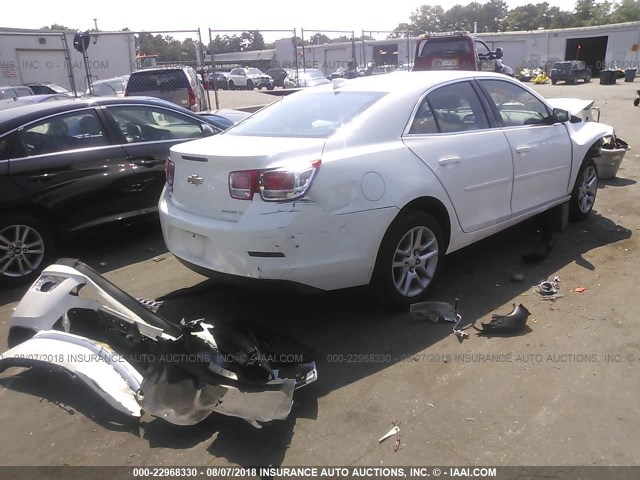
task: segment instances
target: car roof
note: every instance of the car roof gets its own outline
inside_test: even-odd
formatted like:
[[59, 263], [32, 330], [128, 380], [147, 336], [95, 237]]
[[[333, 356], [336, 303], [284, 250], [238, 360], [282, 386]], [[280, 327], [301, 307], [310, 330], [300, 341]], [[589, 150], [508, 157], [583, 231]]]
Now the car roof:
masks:
[[[341, 91], [373, 91], [389, 93], [418, 94], [434, 86], [450, 81], [478, 78], [482, 78], [511, 81], [509, 77], [502, 74], [491, 72], [452, 70], [432, 70], [428, 71], [393, 72], [386, 75], [380, 75], [360, 77], [348, 80], [339, 80], [339, 86], [334, 90]], [[325, 91], [333, 89], [333, 85], [326, 85], [303, 91], [303, 93], [310, 94], [321, 89]]]
[[134, 97], [93, 97], [78, 99], [60, 100], [53, 102], [46, 102], [20, 106], [10, 109], [0, 111], [0, 134], [2, 134], [24, 124], [39, 118], [93, 106], [121, 104], [140, 105], [152, 105], [174, 109], [188, 114], [193, 115], [193, 113], [173, 103], [153, 97], [136, 96]]

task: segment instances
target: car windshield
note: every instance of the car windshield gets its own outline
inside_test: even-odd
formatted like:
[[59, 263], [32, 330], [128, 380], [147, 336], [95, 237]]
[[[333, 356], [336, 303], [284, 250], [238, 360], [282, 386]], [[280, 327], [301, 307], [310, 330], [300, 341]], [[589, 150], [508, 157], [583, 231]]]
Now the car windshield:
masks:
[[567, 72], [571, 70], [571, 62], [555, 62], [552, 68], [557, 70], [561, 72]]
[[247, 73], [250, 74], [257, 75], [261, 75], [263, 74], [259, 69], [255, 68], [249, 68], [248, 70], [247, 68]]
[[270, 107], [256, 113], [227, 132], [236, 135], [283, 137], [306, 137], [327, 138], [337, 131], [340, 127], [359, 115], [386, 94], [379, 92], [348, 92], [330, 91], [303, 95], [293, 95], [286, 98]]

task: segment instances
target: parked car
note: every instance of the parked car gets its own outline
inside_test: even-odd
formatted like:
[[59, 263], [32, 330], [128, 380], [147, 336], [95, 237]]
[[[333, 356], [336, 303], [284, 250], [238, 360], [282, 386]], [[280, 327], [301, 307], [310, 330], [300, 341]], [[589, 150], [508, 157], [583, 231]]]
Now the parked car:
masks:
[[69, 235], [100, 227], [127, 223], [137, 219], [156, 215], [159, 196], [165, 181], [165, 163], [170, 147], [183, 141], [215, 134], [223, 130], [216, 122], [163, 100], [137, 97], [125, 98], [107, 97], [50, 102], [18, 107], [0, 112], [0, 283], [14, 284], [33, 279], [54, 257], [57, 243]]
[[280, 280], [325, 290], [372, 284], [391, 304], [404, 305], [423, 300], [441, 272], [445, 254], [459, 249], [553, 207], [569, 202], [572, 220], [584, 218], [592, 211], [597, 191], [597, 171], [592, 160], [604, 138], [613, 135], [613, 127], [593, 122], [571, 124], [569, 112], [551, 108], [542, 96], [508, 76], [489, 72], [434, 71], [397, 74], [392, 82], [387, 75], [366, 77], [300, 91], [264, 108], [219, 136], [178, 145], [171, 149], [167, 181], [159, 206], [163, 235], [169, 250], [186, 266], [205, 275], [236, 279]]
[[317, 69], [299, 69], [296, 74], [295, 70], [289, 75], [289, 79], [294, 82], [296, 87], [313, 87], [317, 86], [331, 83], [331, 81], [327, 79], [325, 75], [321, 70]]
[[251, 113], [239, 110], [231, 109], [219, 109], [206, 112], [199, 112], [200, 115], [205, 117], [219, 127], [225, 130], [248, 117], [252, 114]]
[[[117, 96], [121, 97], [125, 95], [126, 88], [130, 75], [122, 75], [124, 76], [115, 77], [96, 81], [92, 84], [94, 96]], [[86, 95], [90, 95], [90, 91], [86, 90]]]
[[17, 86], [0, 86], [0, 100], [16, 98], [16, 97], [31, 96], [35, 95], [34, 91], [30, 87], [19, 85]]
[[572, 60], [568, 61], [558, 61], [553, 63], [550, 73], [551, 82], [555, 85], [559, 81], [564, 81], [569, 84], [576, 84], [578, 79], [582, 80], [586, 83], [590, 82], [592, 77], [591, 68], [586, 65], [584, 61]]
[[207, 76], [208, 85], [210, 89], [223, 89], [225, 90], [229, 88], [228, 80], [229, 78], [229, 73], [225, 72], [210, 72]]
[[0, 110], [3, 110], [20, 106], [60, 100], [69, 100], [69, 96], [62, 94], [45, 94], [43, 95], [34, 95], [18, 97], [14, 97], [9, 99], [0, 100]]
[[148, 96], [160, 98], [197, 112], [207, 109], [206, 93], [194, 69], [188, 66], [180, 66], [176, 67], [166, 67], [150, 68], [134, 71], [129, 78], [125, 91], [125, 96]]
[[513, 70], [509, 67], [502, 64], [503, 51], [500, 47], [492, 51], [484, 41], [467, 32], [447, 32], [438, 34], [423, 35], [416, 46], [413, 71], [430, 70], [462, 70], [489, 71], [507, 74], [509, 76], [513, 76]]
[[29, 87], [36, 95], [57, 94], [61, 94], [65, 95], [69, 97], [74, 97], [74, 93], [61, 86], [52, 83], [46, 82], [41, 83], [26, 83], [25, 85]]
[[266, 88], [269, 90], [273, 90], [274, 86], [274, 81], [270, 76], [265, 74], [257, 68], [235, 68], [230, 71], [228, 81], [229, 89], [243, 88], [251, 90], [255, 88]]
[[284, 85], [285, 80], [294, 70], [290, 68], [272, 68], [267, 70], [266, 74], [273, 78], [275, 88], [276, 87], [280, 87], [285, 88], [285, 83]]

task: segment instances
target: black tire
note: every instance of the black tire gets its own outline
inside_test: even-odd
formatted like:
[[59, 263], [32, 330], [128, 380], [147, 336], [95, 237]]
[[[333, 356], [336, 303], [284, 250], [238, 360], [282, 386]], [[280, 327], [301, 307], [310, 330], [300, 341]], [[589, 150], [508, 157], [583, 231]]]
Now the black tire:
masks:
[[636, 98], [633, 103], [636, 107], [640, 105], [640, 98]]
[[254, 89], [254, 85], [252, 81], [250, 80], [248, 80], [246, 86], [247, 90], [252, 90]]
[[235, 89], [235, 85], [233, 81], [229, 81], [228, 84], [228, 86], [229, 90], [233, 90]]
[[592, 211], [596, 199], [598, 184], [598, 177], [597, 168], [592, 158], [587, 158], [582, 164], [578, 172], [570, 200], [570, 204], [569, 217], [571, 221], [578, 221], [586, 219]]
[[[405, 308], [414, 303], [423, 301], [429, 293], [439, 274], [444, 259], [445, 245], [444, 236], [440, 224], [428, 213], [421, 211], [410, 211], [394, 221], [387, 231], [380, 246], [372, 279], [372, 286], [390, 307]], [[408, 256], [399, 258], [405, 249]], [[427, 254], [432, 254], [428, 259], [423, 259]], [[420, 231], [420, 238], [416, 237]], [[422, 246], [417, 247], [415, 242]]]
[[49, 264], [55, 255], [55, 240], [48, 226], [35, 216], [28, 214], [8, 214], [0, 217], [0, 283], [9, 287], [31, 282], [40, 274], [41, 270]]
[[584, 83], [590, 83], [592, 78], [591, 75], [587, 75], [584, 80]]
[[552, 79], [551, 81], [553, 85], [556, 85], [557, 84], [557, 80], [556, 79]]
[[274, 90], [275, 86], [276, 85], [269, 85], [268, 87], [267, 85], [267, 90], [271, 91]]

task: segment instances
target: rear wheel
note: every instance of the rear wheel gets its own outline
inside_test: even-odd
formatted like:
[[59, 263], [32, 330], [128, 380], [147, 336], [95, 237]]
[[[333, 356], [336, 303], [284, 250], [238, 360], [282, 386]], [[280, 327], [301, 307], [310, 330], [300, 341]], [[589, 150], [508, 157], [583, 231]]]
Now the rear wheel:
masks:
[[570, 201], [570, 219], [574, 221], [585, 220], [592, 210], [596, 199], [598, 184], [598, 177], [596, 165], [593, 159], [589, 158], [584, 161], [579, 170]]
[[5, 285], [12, 286], [33, 281], [53, 257], [55, 246], [54, 238], [46, 224], [34, 216], [27, 214], [12, 214], [0, 218], [0, 283]]
[[557, 84], [557, 80], [556, 79], [552, 79], [551, 81], [553, 85], [556, 85]]
[[590, 82], [592, 78], [590, 74], [587, 74], [587, 75], [584, 80], [585, 83], [589, 83]]
[[389, 228], [382, 242], [377, 259], [372, 282], [374, 287], [378, 290], [391, 305], [398, 307], [406, 307], [414, 303], [422, 301], [429, 293], [440, 270], [444, 255], [444, 238], [441, 226], [432, 216], [425, 212], [419, 211], [412, 211], [395, 221]]

